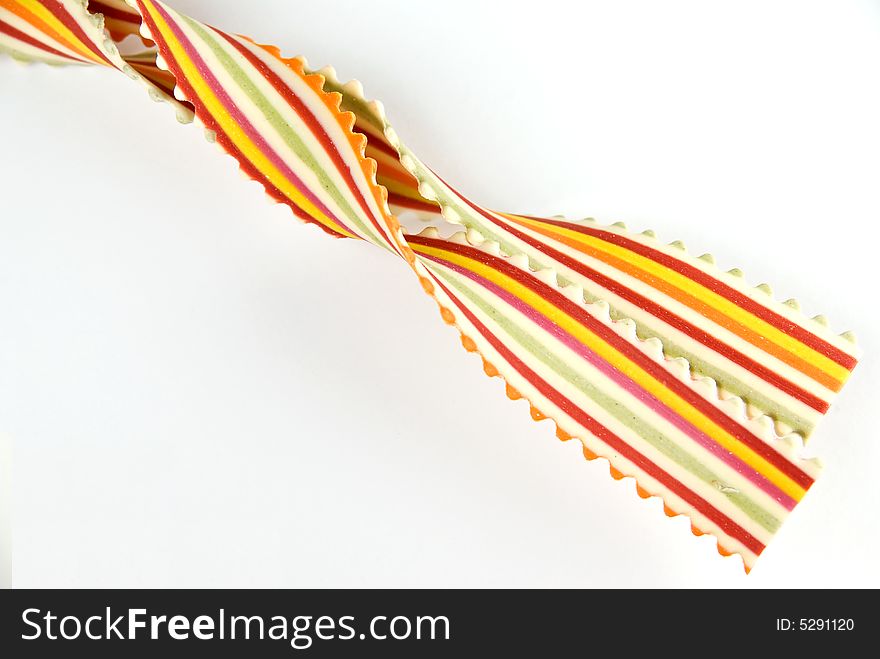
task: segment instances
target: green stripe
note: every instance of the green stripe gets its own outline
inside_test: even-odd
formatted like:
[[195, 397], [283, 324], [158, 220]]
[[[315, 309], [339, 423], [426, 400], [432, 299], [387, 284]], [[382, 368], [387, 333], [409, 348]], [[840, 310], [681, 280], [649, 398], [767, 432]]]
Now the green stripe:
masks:
[[[657, 338], [663, 343], [665, 355], [670, 358], [683, 358], [688, 361], [695, 374], [710, 378], [736, 396], [752, 404], [766, 414], [787, 425], [806, 438], [813, 432], [815, 424], [793, 411], [784, 407], [727, 372], [708, 363], [640, 321], [637, 325], [637, 334], [640, 339]], [[611, 313], [613, 319], [618, 320], [628, 316], [612, 308]]]
[[376, 129], [380, 134], [384, 134], [386, 127], [381, 119], [370, 106], [368, 101], [354, 96], [344, 90], [343, 84], [329, 79], [318, 71], [310, 70], [306, 73], [311, 74], [323, 75], [325, 81], [323, 87], [325, 91], [339, 93], [342, 97], [341, 109], [355, 114], [358, 119], [362, 119]]
[[448, 207], [457, 213], [462, 220], [463, 226], [477, 230], [488, 240], [498, 243], [502, 253], [511, 255], [525, 252], [507, 241], [503, 235], [497, 233], [487, 225], [475, 218], [471, 209], [466, 209], [445, 192], [448, 188], [416, 157], [414, 153], [404, 146], [401, 146], [401, 153], [410, 157], [416, 165], [415, 171], [408, 170], [417, 180], [420, 184], [427, 181], [437, 196], [437, 201], [444, 207]]
[[[619, 422], [637, 434], [666, 456], [704, 482], [713, 487], [723, 480], [661, 432], [640, 418], [618, 400], [607, 394], [557, 356], [548, 352], [547, 347], [505, 315], [497, 308], [444, 269], [437, 269], [437, 274], [501, 327], [503, 331], [556, 374], [585, 394]], [[740, 492], [726, 492], [718, 490], [749, 517], [771, 533], [775, 533], [782, 523], [777, 518]]]
[[244, 70], [240, 67], [217, 41], [213, 39], [201, 25], [188, 17], [183, 17], [188, 25], [209, 47], [235, 82], [257, 107], [283, 139], [285, 143], [309, 169], [317, 175], [321, 186], [333, 199], [345, 213], [346, 218], [355, 224], [376, 244], [387, 248], [387, 241], [379, 237], [368, 224], [364, 222], [354, 210], [300, 138], [277, 110], [260, 91]]

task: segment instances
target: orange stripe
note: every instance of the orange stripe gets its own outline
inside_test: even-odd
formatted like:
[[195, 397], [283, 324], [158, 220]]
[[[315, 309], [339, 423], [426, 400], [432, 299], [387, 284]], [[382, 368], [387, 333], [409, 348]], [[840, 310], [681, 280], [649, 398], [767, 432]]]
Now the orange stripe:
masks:
[[418, 182], [410, 173], [405, 170], [396, 169], [384, 162], [381, 162], [377, 159], [378, 169], [378, 176], [381, 178], [392, 180], [397, 182], [416, 192], [418, 188]]

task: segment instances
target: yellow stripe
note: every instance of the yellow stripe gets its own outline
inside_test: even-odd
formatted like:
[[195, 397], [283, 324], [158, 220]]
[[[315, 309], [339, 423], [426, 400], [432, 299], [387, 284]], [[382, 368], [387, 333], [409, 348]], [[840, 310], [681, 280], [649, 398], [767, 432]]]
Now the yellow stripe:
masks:
[[83, 45], [80, 39], [50, 11], [36, 0], [16, 0], [17, 3], [29, 11], [43, 21], [60, 35], [66, 42], [66, 47], [79, 53], [83, 56], [101, 65], [106, 65], [105, 61], [99, 57], [87, 47]]
[[388, 191], [418, 201], [424, 201], [424, 200], [415, 188], [406, 185], [394, 179], [393, 180], [380, 174], [377, 177], [380, 181], [382, 185], [388, 189]]
[[[552, 224], [552, 230], [599, 251], [606, 253], [638, 266], [642, 270], [653, 276], [664, 280], [687, 293], [697, 298], [746, 327], [766, 338], [784, 349], [825, 372], [842, 383], [850, 374], [849, 370], [770, 324], [745, 310], [723, 297], [670, 268], [624, 248], [591, 236]], [[518, 220], [530, 226], [541, 227], [549, 227], [546, 224], [518, 216]]]
[[[298, 206], [319, 222], [339, 233], [354, 238], [358, 237], [329, 218], [299, 191], [287, 178], [259, 149], [229, 115], [219, 100], [186, 55], [182, 47], [177, 41], [164, 19], [145, 2], [144, 5], [159, 28], [163, 39], [171, 50], [175, 59], [183, 70], [185, 78], [193, 87], [207, 110], [221, 125], [225, 133], [236, 145], [246, 157], [269, 181]], [[225, 117], [226, 121], [221, 121], [220, 117]]]
[[660, 383], [635, 363], [612, 346], [585, 328], [582, 324], [515, 280], [482, 263], [456, 253], [414, 243], [413, 248], [417, 252], [438, 257], [461, 266], [491, 281], [535, 309], [570, 334], [659, 400], [693, 425], [768, 479], [797, 502], [803, 497], [805, 489], [749, 447], [745, 445], [677, 394]]

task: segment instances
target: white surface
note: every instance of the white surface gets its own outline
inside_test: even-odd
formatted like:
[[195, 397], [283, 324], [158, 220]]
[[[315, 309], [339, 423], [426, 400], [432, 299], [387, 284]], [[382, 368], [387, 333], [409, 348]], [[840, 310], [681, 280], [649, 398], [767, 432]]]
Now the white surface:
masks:
[[746, 579], [738, 559], [721, 560], [709, 538], [692, 538], [685, 519], [667, 520], [658, 500], [640, 501], [632, 481], [613, 482], [604, 463], [584, 462], [577, 445], [557, 442], [549, 424], [531, 423], [525, 404], [512, 404], [445, 325], [404, 264], [365, 244], [330, 240], [269, 201], [191, 127], [178, 126], [167, 106], [151, 103], [138, 86], [109, 71], [49, 69], [0, 61], [0, 429], [14, 437], [14, 586], [39, 586], [731, 586], [880, 586], [877, 469], [878, 319], [876, 285], [880, 165], [880, 2], [540, 2], [464, 1], [438, 3], [393, 1], [250, 2], [178, 0], [173, 5], [205, 21], [253, 36], [362, 80], [369, 95], [383, 100], [401, 136], [440, 174], [484, 204], [520, 212], [598, 217], [685, 241], [694, 252], [713, 251], [722, 267], [741, 266], [752, 283], [771, 282], [780, 298], [799, 297], [809, 314], [826, 313], [837, 330], [855, 329], [867, 356], [813, 440], [827, 471]]

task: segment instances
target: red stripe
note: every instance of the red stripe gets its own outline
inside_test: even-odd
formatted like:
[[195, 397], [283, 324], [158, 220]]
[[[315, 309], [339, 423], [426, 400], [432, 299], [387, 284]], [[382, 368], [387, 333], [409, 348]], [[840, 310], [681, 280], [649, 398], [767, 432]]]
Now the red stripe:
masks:
[[764, 550], [764, 545], [756, 538], [697, 494], [628, 445], [620, 438], [570, 401], [543, 380], [499, 341], [452, 293], [442, 282], [436, 281], [439, 285], [465, 316], [501, 356], [519, 373], [525, 378], [546, 398], [616, 452], [692, 506], [724, 531], [724, 533], [736, 539], [757, 556]]
[[79, 25], [60, 2], [48, 3], [41, 3], [66, 26], [81, 42], [85, 46], [102, 60], [109, 66], [115, 66], [105, 55], [88, 37]]
[[386, 226], [385, 231], [369, 207], [367, 202], [354, 180], [349, 167], [344, 161], [335, 144], [318, 120], [284, 82], [261, 60], [248, 49], [221, 31], [211, 28], [228, 42], [249, 61], [251, 65], [259, 71], [305, 123], [327, 152], [363, 211], [378, 231], [379, 235], [384, 237], [397, 250], [396, 242], [389, 236], [390, 232]]
[[[399, 159], [400, 155], [396, 149], [382, 139], [379, 138], [373, 134], [367, 135], [365, 131], [358, 131], [365, 135], [368, 139], [368, 145], [378, 151], [390, 156], [395, 159]], [[372, 137], [374, 141], [369, 141], [370, 137]]]
[[590, 279], [611, 292], [639, 307], [675, 328], [690, 336], [731, 361], [743, 367], [794, 398], [823, 414], [830, 408], [828, 403], [735, 349], [656, 303], [595, 270], [560, 252], [505, 223], [474, 204], [456, 192], [463, 201], [491, 222], [498, 224], [517, 237], [573, 270]]
[[40, 42], [29, 35], [6, 23], [0, 20], [0, 32], [9, 35], [15, 39], [39, 49], [57, 56], [77, 62], [84, 62], [82, 60], [59, 51], [52, 47]]
[[745, 445], [777, 468], [792, 480], [805, 489], [809, 489], [815, 480], [758, 437], [739, 424], [671, 374], [659, 364], [649, 358], [636, 347], [562, 294], [500, 258], [471, 247], [423, 237], [412, 237], [410, 243], [426, 245], [465, 256], [496, 270], [520, 283], [566, 314], [573, 318], [588, 330], [623, 354], [659, 382], [674, 392]]
[[412, 209], [436, 214], [440, 214], [440, 209], [436, 204], [420, 200], [413, 199], [394, 192], [388, 192], [388, 202], [395, 205]]
[[528, 217], [538, 221], [572, 230], [586, 235], [590, 235], [646, 257], [681, 274], [734, 303], [804, 344], [825, 355], [845, 368], [852, 370], [858, 362], [855, 358], [825, 341], [792, 321], [760, 304], [741, 292], [695, 267], [660, 251], [623, 236], [607, 231], [582, 226], [568, 222]]
[[101, 2], [90, 0], [88, 10], [93, 13], [101, 13], [106, 17], [124, 22], [136, 24], [140, 25], [140, 15], [136, 13], [128, 13], [121, 9], [109, 6]]
[[165, 42], [160, 39], [161, 34], [149, 14], [144, 9], [143, 18], [155, 39], [159, 51], [171, 70], [176, 80], [177, 85], [193, 103], [197, 115], [205, 126], [216, 134], [216, 138], [226, 151], [238, 161], [241, 168], [253, 179], [260, 182], [265, 188], [267, 193], [275, 200], [288, 206], [296, 216], [308, 223], [316, 225], [332, 236], [342, 238], [346, 236], [317, 221], [287, 197], [255, 168], [239, 150], [203, 104], [194, 102], [199, 97], [183, 76], [176, 60]]

